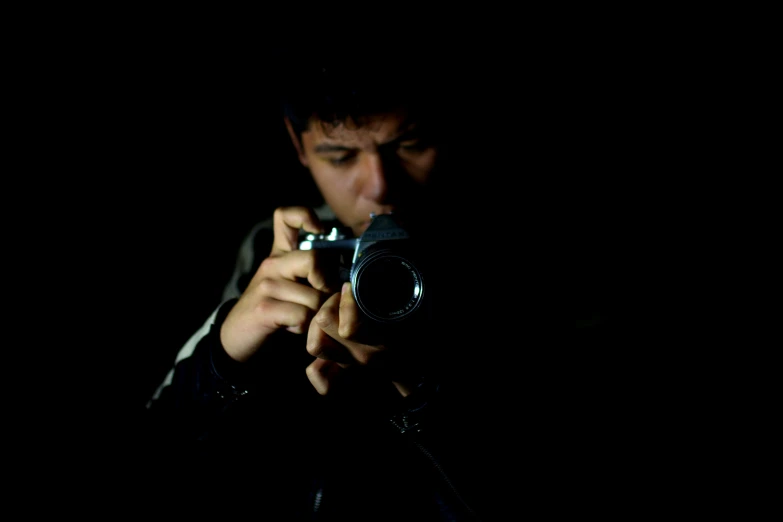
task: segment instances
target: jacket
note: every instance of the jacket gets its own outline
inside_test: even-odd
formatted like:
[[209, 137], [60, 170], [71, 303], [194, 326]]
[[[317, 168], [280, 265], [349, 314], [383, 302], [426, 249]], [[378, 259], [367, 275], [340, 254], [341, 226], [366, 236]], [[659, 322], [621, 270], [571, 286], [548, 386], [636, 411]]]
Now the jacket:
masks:
[[[305, 337], [279, 331], [276, 348], [242, 365], [230, 359], [220, 345], [219, 332], [223, 320], [272, 246], [271, 219], [255, 225], [241, 245], [234, 272], [223, 293], [223, 301], [177, 354], [173, 367], [147, 403], [151, 439], [158, 448], [169, 448], [170, 469], [187, 478], [200, 477], [211, 482], [209, 497], [236, 506], [247, 503], [248, 510], [268, 512], [273, 520], [483, 520], [483, 504], [491, 505], [495, 486], [488, 474], [488, 466], [498, 464], [489, 445], [478, 434], [494, 433], [486, 403], [457, 383], [465, 382], [464, 377], [454, 378], [455, 368], [435, 368], [408, 397], [402, 398], [388, 385], [378, 383], [368, 370], [347, 373], [351, 392], [318, 396], [303, 371], [312, 358], [304, 348]], [[335, 218], [326, 206], [316, 210], [324, 222]]]

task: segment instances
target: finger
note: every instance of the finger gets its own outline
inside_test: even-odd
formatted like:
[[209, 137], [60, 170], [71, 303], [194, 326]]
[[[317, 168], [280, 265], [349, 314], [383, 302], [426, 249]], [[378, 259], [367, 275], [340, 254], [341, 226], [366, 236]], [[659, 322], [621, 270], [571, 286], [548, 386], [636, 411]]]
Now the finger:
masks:
[[323, 232], [323, 227], [319, 219], [312, 208], [300, 206], [291, 206], [289, 207], [280, 207], [275, 210], [273, 214], [273, 222], [274, 240], [272, 250], [272, 255], [278, 255], [281, 253], [296, 250], [300, 228], [308, 232], [317, 233]]
[[245, 294], [234, 306], [223, 323], [220, 330], [220, 341], [225, 350], [233, 359], [243, 362], [256, 353], [270, 335], [281, 329], [286, 329], [294, 333], [303, 333], [315, 312], [308, 307], [298, 304], [267, 297], [257, 300]]
[[337, 364], [331, 361], [320, 359], [315, 359], [306, 369], [306, 373], [309, 380], [313, 386], [320, 395], [326, 395], [339, 381], [344, 370]]
[[[348, 355], [351, 363], [357, 363], [361, 365], [367, 365], [383, 348], [368, 345], [342, 337], [339, 332], [340, 328], [340, 306], [342, 294], [333, 294], [321, 307], [311, 322], [311, 330], [317, 327], [322, 331], [320, 335], [325, 334], [338, 343], [341, 349], [336, 355], [330, 353], [326, 354], [327, 358], [343, 363]], [[323, 341], [324, 350], [329, 349], [329, 344]], [[343, 354], [343, 349], [347, 354], [347, 356]], [[338, 352], [335, 347], [334, 351]]]
[[352, 292], [352, 288], [350, 283], [346, 282], [342, 284], [342, 288], [338, 314], [339, 318], [338, 334], [345, 339], [350, 339], [355, 335], [359, 328], [360, 322], [360, 314]]
[[268, 330], [273, 331], [281, 328], [285, 328], [293, 333], [303, 333], [307, 328], [315, 312], [311, 309], [305, 306], [291, 302], [278, 300], [273, 298], [268, 297], [260, 301], [254, 310], [256, 318], [253, 320], [255, 324]]
[[[324, 319], [322, 318], [319, 323], [315, 320], [311, 321], [309, 326], [306, 347], [307, 352], [314, 357], [339, 363], [343, 365], [349, 365], [356, 362], [352, 357], [350, 351], [336, 339], [329, 335], [323, 330]], [[326, 301], [328, 302], [333, 301], [340, 295], [336, 294]], [[337, 330], [336, 324], [334, 327], [329, 327], [330, 330]], [[322, 313], [323, 305], [316, 316]]]
[[260, 281], [255, 290], [259, 296], [259, 300], [269, 298], [304, 306], [314, 312], [318, 311], [324, 299], [324, 294], [319, 290], [298, 282], [287, 279], [279, 279], [265, 278]]
[[278, 279], [282, 278], [291, 281], [307, 280], [311, 287], [322, 292], [330, 292], [334, 291], [325, 273], [316, 262], [316, 253], [312, 251], [293, 251], [285, 254], [266, 258], [261, 264], [252, 284], [259, 284], [265, 279]]

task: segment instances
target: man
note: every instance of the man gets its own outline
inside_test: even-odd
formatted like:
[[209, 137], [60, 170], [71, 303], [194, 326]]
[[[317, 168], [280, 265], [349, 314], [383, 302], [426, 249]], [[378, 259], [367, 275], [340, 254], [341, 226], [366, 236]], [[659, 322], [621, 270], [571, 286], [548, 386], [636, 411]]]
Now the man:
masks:
[[[301, 54], [290, 58], [280, 76], [283, 126], [295, 153], [318, 189], [323, 205], [284, 205], [253, 228], [242, 245], [234, 273], [216, 310], [177, 354], [175, 365], [148, 403], [152, 442], [165, 450], [166, 487], [183, 487], [180, 497], [218, 505], [224, 517], [234, 512], [278, 520], [505, 520], [533, 498], [559, 508], [618, 506], [620, 491], [633, 486], [619, 468], [637, 428], [629, 414], [636, 403], [630, 385], [638, 375], [628, 340], [602, 328], [567, 328], [570, 318], [601, 325], [591, 313], [570, 317], [575, 295], [591, 306], [596, 284], [606, 285], [588, 248], [577, 249], [573, 223], [586, 227], [590, 215], [570, 211], [561, 176], [549, 172], [553, 150], [574, 144], [554, 141], [536, 123], [555, 124], [534, 111], [511, 111], [522, 98], [500, 96], [494, 77], [481, 84], [454, 81], [477, 70], [421, 57], [402, 56], [354, 54], [337, 63], [309, 63]], [[333, 225], [359, 238], [382, 216], [391, 217], [410, 233], [421, 269], [422, 304], [410, 321], [375, 321], [361, 305], [361, 294], [332, 249], [300, 249], [302, 233], [329, 233]], [[372, 297], [384, 302], [395, 291], [395, 279]]]
[[[452, 146], [442, 70], [429, 65], [395, 67], [385, 60], [347, 65], [320, 63], [310, 67], [300, 61], [283, 74], [282, 104], [285, 128], [301, 164], [308, 169], [325, 203], [317, 208], [295, 205], [278, 207], [271, 218], [255, 226], [243, 244], [234, 275], [225, 290], [223, 302], [178, 353], [174, 367], [148, 403], [153, 440], [162, 445], [199, 441], [199, 453], [170, 466], [173, 474], [191, 469], [211, 485], [204, 493], [220, 502], [229, 501], [283, 520], [474, 520], [492, 507], [486, 499], [492, 487], [485, 474], [474, 472], [488, 454], [464, 446], [481, 417], [463, 420], [475, 408], [476, 380], [456, 371], [470, 364], [446, 334], [455, 310], [443, 281], [451, 260], [439, 249], [452, 239], [440, 213], [446, 175], [458, 176], [447, 168]], [[411, 237], [416, 259], [416, 315], [401, 321], [372, 319], [357, 301], [356, 280], [340, 278], [333, 251], [298, 248], [302, 233], [325, 233], [335, 224], [358, 239], [375, 222], [389, 217]], [[371, 299], [382, 301], [396, 288], [389, 286]], [[432, 261], [441, 255], [439, 270]]]

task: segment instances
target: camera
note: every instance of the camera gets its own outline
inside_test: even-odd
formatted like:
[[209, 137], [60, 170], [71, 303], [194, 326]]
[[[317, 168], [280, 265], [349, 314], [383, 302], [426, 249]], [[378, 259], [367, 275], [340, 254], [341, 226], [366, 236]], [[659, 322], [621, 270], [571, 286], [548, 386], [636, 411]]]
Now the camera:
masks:
[[301, 233], [297, 247], [301, 250], [330, 250], [340, 251], [339, 276], [342, 282], [351, 282], [354, 299], [363, 314], [377, 323], [386, 324], [405, 322], [421, 315], [426, 289], [423, 275], [421, 249], [417, 248], [418, 241], [404, 228], [392, 214], [371, 215], [371, 223], [359, 238], [351, 237], [350, 229], [335, 227], [327, 234]]

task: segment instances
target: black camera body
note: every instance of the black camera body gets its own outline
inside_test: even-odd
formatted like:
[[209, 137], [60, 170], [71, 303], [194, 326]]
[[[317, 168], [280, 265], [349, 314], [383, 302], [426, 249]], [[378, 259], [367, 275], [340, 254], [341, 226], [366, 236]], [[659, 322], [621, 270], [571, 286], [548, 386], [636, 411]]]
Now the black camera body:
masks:
[[406, 322], [421, 316], [426, 292], [420, 249], [416, 248], [417, 241], [398, 222], [392, 214], [371, 215], [372, 222], [359, 238], [352, 238], [349, 229], [333, 228], [329, 234], [304, 234], [300, 236], [299, 249], [304, 250], [330, 249], [343, 251], [340, 263], [340, 279], [351, 283], [353, 296], [359, 308], [365, 316], [380, 324], [392, 324]]

